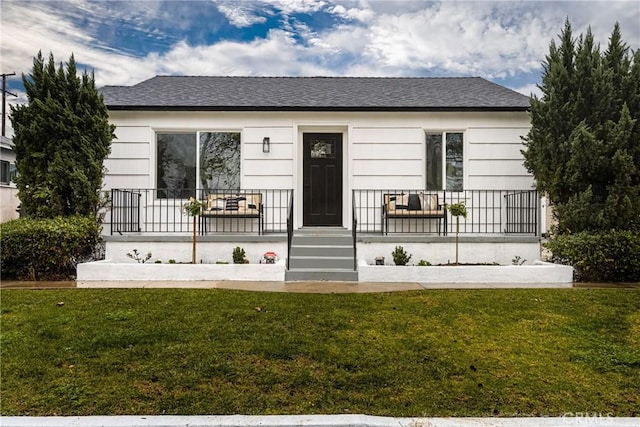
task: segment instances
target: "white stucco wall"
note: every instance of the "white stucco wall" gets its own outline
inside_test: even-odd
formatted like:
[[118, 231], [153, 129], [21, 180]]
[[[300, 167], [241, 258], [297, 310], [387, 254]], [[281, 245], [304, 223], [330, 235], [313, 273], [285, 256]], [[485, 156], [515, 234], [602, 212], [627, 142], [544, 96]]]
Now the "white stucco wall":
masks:
[[77, 279], [80, 287], [92, 287], [91, 285], [83, 282], [100, 281], [209, 281], [227, 280], [248, 281], [284, 281], [285, 275], [286, 261], [281, 261], [275, 264], [250, 264], [246, 265], [230, 264], [221, 265], [215, 264], [161, 264], [147, 263], [143, 264], [127, 263], [115, 263], [108, 259], [106, 260], [79, 264], [77, 268]]
[[362, 260], [358, 265], [359, 280], [363, 282], [414, 282], [434, 284], [455, 283], [484, 283], [494, 285], [507, 282], [511, 286], [518, 283], [543, 284], [565, 284], [567, 288], [572, 286], [573, 276], [573, 268], [570, 266], [554, 264], [537, 261], [533, 265], [477, 266], [431, 266], [427, 267], [413, 266], [398, 267], [394, 266], [381, 266], [369, 265]]
[[[192, 242], [186, 237], [178, 241], [162, 241], [162, 239], [135, 242], [127, 241], [107, 241], [105, 257], [113, 262], [132, 262], [132, 259], [126, 255], [136, 248], [140, 254], [144, 255], [150, 252], [153, 256], [147, 263], [152, 263], [159, 258], [164, 263], [168, 263], [169, 259], [173, 259], [177, 262], [190, 262], [192, 258]], [[287, 253], [287, 245], [286, 241], [272, 242], [262, 242], [258, 241], [246, 242], [221, 242], [199, 241], [196, 248], [197, 262], [210, 263], [221, 261], [232, 263], [232, 253], [234, 248], [238, 246], [244, 249], [247, 259], [253, 264], [258, 264], [265, 253], [271, 251], [276, 253], [280, 259], [286, 259]]]
[[[17, 189], [14, 183], [4, 184], [0, 182], [0, 222], [4, 222], [18, 218], [18, 214], [16, 210], [20, 203], [17, 197]], [[13, 142], [9, 138], [2, 136], [0, 140], [0, 160], [9, 162], [15, 166], [16, 156], [13, 150]]]
[[0, 185], [0, 222], [4, 222], [9, 221], [13, 219], [17, 219], [19, 215], [16, 210], [19, 205], [19, 200], [17, 197], [17, 188], [13, 186]]
[[[517, 257], [527, 264], [531, 264], [540, 259], [540, 244], [534, 239], [521, 240], [496, 238], [485, 241], [477, 238], [466, 238], [462, 237], [458, 247], [459, 263], [498, 263], [502, 265], [511, 265], [513, 260]], [[453, 238], [441, 239], [432, 239], [428, 242], [405, 241], [399, 236], [396, 242], [372, 241], [358, 243], [358, 259], [365, 261], [367, 264], [374, 265], [376, 257], [385, 257], [385, 265], [394, 265], [392, 254], [396, 246], [401, 245], [406, 252], [412, 256], [409, 264], [418, 264], [420, 260], [426, 260], [433, 265], [455, 263], [455, 244]]]

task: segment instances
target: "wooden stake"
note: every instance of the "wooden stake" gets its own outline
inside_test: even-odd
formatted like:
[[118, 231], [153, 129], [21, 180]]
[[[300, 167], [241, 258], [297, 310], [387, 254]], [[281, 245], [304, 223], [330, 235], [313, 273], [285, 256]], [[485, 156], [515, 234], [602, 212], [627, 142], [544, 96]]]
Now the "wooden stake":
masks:
[[197, 236], [196, 230], [196, 216], [194, 216], [193, 219], [193, 239], [192, 258], [192, 264], [196, 264], [196, 234]]
[[456, 253], [456, 266], [460, 265], [459, 264], [458, 250], [459, 234], [459, 216], [456, 216], [456, 235], [455, 239]]

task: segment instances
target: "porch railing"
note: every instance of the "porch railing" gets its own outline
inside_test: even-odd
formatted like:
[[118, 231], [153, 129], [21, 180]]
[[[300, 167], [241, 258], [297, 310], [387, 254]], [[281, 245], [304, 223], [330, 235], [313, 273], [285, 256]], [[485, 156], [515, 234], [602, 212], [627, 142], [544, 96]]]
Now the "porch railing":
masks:
[[[498, 234], [539, 235], [540, 207], [539, 196], [536, 190], [467, 190], [460, 192], [435, 192], [411, 189], [389, 189], [385, 190], [352, 190], [352, 229], [354, 233], [408, 233], [445, 234], [447, 225], [455, 222], [448, 211], [445, 218], [426, 218], [398, 215], [384, 219], [383, 214], [385, 195], [411, 194], [422, 193], [437, 196], [439, 205], [448, 205], [464, 201], [468, 212], [466, 220], [460, 220], [460, 234]], [[201, 230], [206, 229], [206, 234], [223, 233], [290, 233], [289, 227], [293, 227], [293, 189], [192, 190], [148, 189], [129, 189], [111, 189], [111, 208], [105, 219], [110, 225], [111, 234], [141, 233], [189, 233], [193, 231], [193, 221], [180, 210], [187, 196], [197, 194], [199, 199], [206, 203], [209, 194], [214, 194], [241, 197], [260, 193], [262, 206], [261, 218], [228, 216], [222, 217], [210, 216], [199, 221]], [[204, 227], [202, 221], [208, 221]]]
[[193, 233], [193, 220], [182, 212], [182, 206], [188, 198], [196, 195], [202, 202], [207, 203], [209, 193], [224, 197], [246, 198], [248, 201], [255, 193], [260, 195], [261, 207], [255, 207], [260, 211], [260, 215], [212, 215], [202, 218], [198, 221], [201, 233], [206, 230], [206, 234], [225, 233], [286, 233], [288, 208], [293, 189], [246, 189], [236, 190], [194, 189], [128, 189], [111, 189], [111, 209], [105, 220], [110, 223], [111, 234], [141, 233]]
[[354, 271], [357, 271], [357, 232], [357, 228], [358, 220], [355, 199], [355, 191], [352, 194], [352, 232], [353, 246], [354, 266], [353, 264]]
[[111, 213], [110, 217], [111, 233], [113, 235], [114, 231], [120, 234], [131, 232], [140, 232], [140, 205], [141, 193], [127, 190], [121, 190], [111, 189]]
[[505, 195], [506, 213], [507, 217], [506, 222], [506, 233], [518, 233], [540, 235], [539, 223], [541, 214], [542, 216], [540, 201], [537, 191], [518, 191], [509, 193]]
[[287, 219], [286, 226], [287, 224], [287, 258], [286, 265], [287, 271], [290, 267], [290, 256], [293, 236], [294, 226], [293, 222], [294, 220], [294, 200], [293, 191], [292, 189], [290, 196], [289, 204], [288, 208]]
[[354, 211], [358, 218], [357, 231], [361, 233], [407, 233], [442, 234], [443, 225], [455, 223], [455, 218], [446, 210], [446, 218], [424, 218], [419, 215], [412, 215], [410, 211], [405, 215], [396, 215], [385, 220], [383, 216], [386, 195], [422, 194], [429, 195], [437, 195], [437, 203], [441, 206], [464, 202], [468, 212], [466, 220], [461, 218], [459, 233], [464, 234], [511, 234], [539, 236], [540, 203], [537, 190], [467, 190], [459, 192], [435, 191], [416, 189], [384, 189], [382, 190], [353, 190]]

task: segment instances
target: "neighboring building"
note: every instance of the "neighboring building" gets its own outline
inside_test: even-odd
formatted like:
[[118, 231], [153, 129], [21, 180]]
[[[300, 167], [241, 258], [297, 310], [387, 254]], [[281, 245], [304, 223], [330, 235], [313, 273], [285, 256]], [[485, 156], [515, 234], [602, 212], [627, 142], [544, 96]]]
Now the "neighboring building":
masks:
[[5, 222], [18, 217], [17, 209], [19, 204], [17, 196], [17, 189], [14, 183], [16, 172], [15, 154], [13, 151], [13, 143], [11, 139], [1, 135], [0, 146], [0, 222]]
[[[460, 226], [464, 236], [523, 239], [522, 235], [537, 244], [540, 213], [532, 177], [523, 166], [521, 138], [530, 130], [529, 97], [480, 78], [217, 77], [159, 76], [129, 87], [105, 86], [102, 91], [117, 136], [106, 164], [105, 188], [112, 192], [113, 213], [107, 217], [106, 232], [114, 235], [112, 242], [128, 234], [128, 242], [150, 233], [188, 234], [190, 221], [179, 212], [180, 202], [192, 195], [207, 201], [210, 208], [220, 211], [200, 221], [201, 231], [215, 235], [259, 233], [264, 240], [287, 232], [287, 217], [291, 213], [293, 231], [310, 226], [333, 226], [351, 230], [356, 218], [359, 242], [393, 244], [414, 239], [450, 242], [445, 231], [454, 222], [449, 214], [428, 216], [426, 210], [442, 210], [442, 206], [429, 205], [428, 196], [437, 195], [437, 205], [465, 201], [470, 215]], [[215, 204], [216, 195], [233, 193], [260, 194], [261, 212], [259, 219], [248, 215], [222, 215], [224, 208]], [[394, 210], [396, 196], [421, 193], [420, 206], [402, 215]]]

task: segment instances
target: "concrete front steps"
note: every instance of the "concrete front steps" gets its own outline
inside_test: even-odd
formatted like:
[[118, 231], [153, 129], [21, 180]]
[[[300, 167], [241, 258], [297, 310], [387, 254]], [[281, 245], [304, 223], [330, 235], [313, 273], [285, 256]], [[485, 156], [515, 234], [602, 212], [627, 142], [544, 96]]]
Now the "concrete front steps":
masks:
[[353, 239], [350, 231], [344, 228], [332, 227], [307, 227], [294, 231], [291, 248], [289, 255], [289, 269], [285, 271], [285, 281], [316, 281], [320, 280], [333, 281], [358, 281], [358, 272], [354, 270], [354, 256]]

